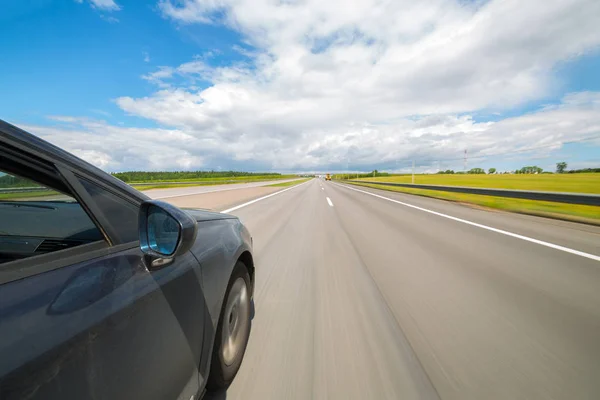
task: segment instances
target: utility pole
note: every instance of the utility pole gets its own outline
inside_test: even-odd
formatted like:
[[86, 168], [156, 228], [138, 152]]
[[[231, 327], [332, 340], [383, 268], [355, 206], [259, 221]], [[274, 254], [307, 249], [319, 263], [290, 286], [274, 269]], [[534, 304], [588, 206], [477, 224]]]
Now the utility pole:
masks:
[[415, 183], [414, 178], [415, 165], [415, 161], [413, 159], [412, 166], [412, 184], [414, 184]]
[[467, 159], [468, 155], [467, 153], [467, 149], [465, 149], [464, 152], [464, 157], [463, 172], [466, 173], [467, 169]]

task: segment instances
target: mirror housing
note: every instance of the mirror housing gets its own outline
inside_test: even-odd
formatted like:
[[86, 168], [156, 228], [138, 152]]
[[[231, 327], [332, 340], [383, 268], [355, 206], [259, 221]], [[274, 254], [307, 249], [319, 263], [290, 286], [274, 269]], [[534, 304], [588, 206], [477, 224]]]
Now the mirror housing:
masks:
[[155, 269], [167, 265], [177, 256], [185, 253], [193, 246], [197, 233], [197, 222], [193, 217], [176, 207], [168, 203], [157, 200], [150, 200], [142, 203], [140, 207], [138, 223], [138, 230], [141, 250], [144, 254], [144, 262], [149, 269]]

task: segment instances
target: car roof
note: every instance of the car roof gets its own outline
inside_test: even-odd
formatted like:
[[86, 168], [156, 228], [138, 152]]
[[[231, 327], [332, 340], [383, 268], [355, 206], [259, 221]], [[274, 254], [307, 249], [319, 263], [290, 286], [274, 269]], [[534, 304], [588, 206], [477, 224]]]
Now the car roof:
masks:
[[110, 185], [114, 186], [127, 193], [142, 200], [148, 199], [148, 197], [110, 174], [102, 170], [66, 151], [38, 137], [0, 119], [0, 141], [18, 148], [29, 153], [32, 153], [49, 161], [54, 160], [59, 160], [77, 170], [80, 170], [92, 175]]

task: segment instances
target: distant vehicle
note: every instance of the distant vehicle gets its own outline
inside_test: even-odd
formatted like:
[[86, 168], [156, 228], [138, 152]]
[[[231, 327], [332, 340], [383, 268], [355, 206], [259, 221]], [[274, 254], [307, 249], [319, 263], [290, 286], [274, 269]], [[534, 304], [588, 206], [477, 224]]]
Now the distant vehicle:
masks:
[[330, 174], [326, 174], [326, 178], [325, 176], [326, 181], [331, 181], [331, 176]]
[[180, 209], [167, 203], [152, 200], [119, 180], [66, 152], [5, 122], [0, 123], [0, 399], [198, 399], [206, 389], [227, 388], [240, 367], [250, 333], [255, 271], [252, 252], [252, 236], [236, 216], [196, 209]]

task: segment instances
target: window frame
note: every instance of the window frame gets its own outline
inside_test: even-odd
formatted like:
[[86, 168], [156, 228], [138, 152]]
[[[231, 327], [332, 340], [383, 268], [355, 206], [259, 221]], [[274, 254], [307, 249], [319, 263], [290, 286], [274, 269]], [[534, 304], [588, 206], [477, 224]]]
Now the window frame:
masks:
[[131, 241], [125, 241], [121, 239], [121, 236], [111, 223], [109, 218], [106, 217], [104, 212], [85, 188], [79, 180], [86, 180], [108, 193], [117, 198], [122, 202], [128, 203], [138, 208], [138, 212], [143, 200], [130, 196], [114, 186], [106, 183], [97, 176], [90, 174], [80, 170], [75, 171], [57, 164], [57, 169], [61, 172], [73, 187], [76, 191], [80, 192], [86, 203], [91, 204], [93, 208], [92, 212], [96, 215], [102, 225], [108, 230], [112, 244], [139, 243], [139, 239]]
[[[56, 190], [56, 189], [45, 182], [58, 182], [66, 187], [69, 191], [69, 195], [76, 199], [105, 239], [70, 248], [33, 256], [0, 264], [0, 284], [36, 275], [82, 262], [105, 256], [128, 249], [139, 246], [139, 240], [125, 243], [119, 240], [118, 233], [106, 218], [100, 208], [78, 180], [78, 176], [89, 181], [123, 200], [138, 206], [142, 203], [143, 199], [130, 196], [112, 185], [108, 185], [96, 176], [78, 168], [73, 168], [51, 153], [41, 154], [13, 146], [10, 139], [7, 144], [0, 134], [0, 157], [11, 161], [19, 165], [14, 169], [17, 173], [20, 169], [26, 178]], [[41, 178], [31, 178], [32, 174]]]

